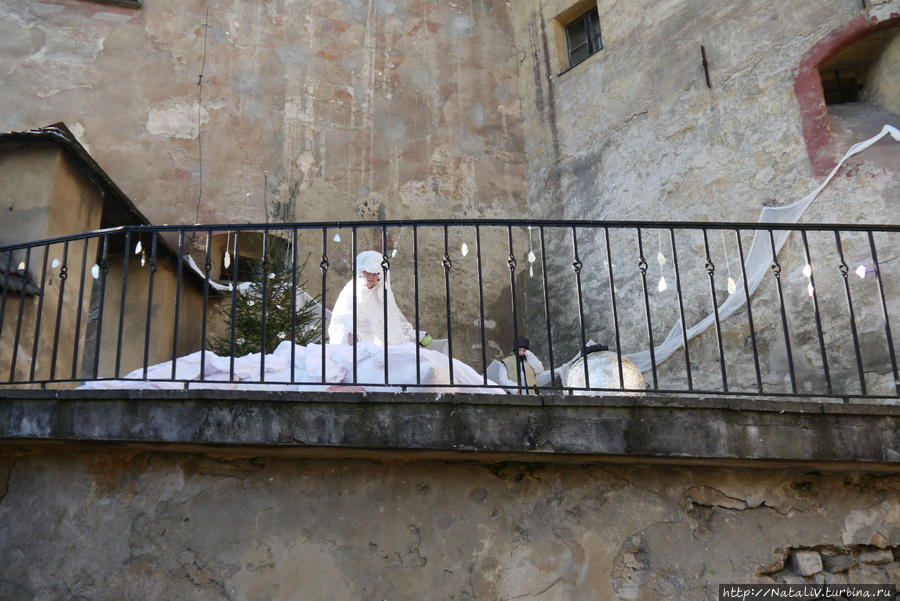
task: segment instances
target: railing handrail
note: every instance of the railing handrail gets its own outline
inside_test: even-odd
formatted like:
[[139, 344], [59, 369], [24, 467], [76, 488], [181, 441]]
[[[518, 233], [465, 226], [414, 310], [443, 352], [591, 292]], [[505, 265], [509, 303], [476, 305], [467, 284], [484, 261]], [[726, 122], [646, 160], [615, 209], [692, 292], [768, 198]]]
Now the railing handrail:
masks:
[[613, 220], [571, 220], [467, 218], [463, 219], [421, 219], [261, 223], [222, 224], [160, 225], [124, 225], [0, 246], [0, 252], [23, 249], [29, 247], [59, 243], [119, 232], [213, 232], [277, 230], [288, 229], [340, 229], [373, 227], [470, 226], [569, 227], [650, 229], [719, 230], [806, 231], [887, 232], [900, 233], [900, 224], [830, 223], [721, 222]]

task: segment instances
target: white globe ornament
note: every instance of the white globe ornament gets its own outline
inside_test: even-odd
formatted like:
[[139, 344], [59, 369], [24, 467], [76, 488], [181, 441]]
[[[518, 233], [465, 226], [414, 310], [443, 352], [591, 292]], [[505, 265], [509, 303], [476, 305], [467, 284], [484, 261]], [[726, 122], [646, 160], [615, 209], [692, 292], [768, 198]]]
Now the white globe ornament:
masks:
[[[618, 361], [617, 353], [609, 351], [602, 351], [589, 354], [587, 360], [589, 379], [590, 388], [622, 389], [619, 378]], [[645, 390], [646, 386], [642, 373], [629, 359], [622, 357], [622, 380], [625, 389], [629, 391], [623, 394], [633, 395], [640, 394]], [[585, 388], [584, 359], [579, 357], [572, 365], [567, 374], [565, 386], [573, 388]], [[586, 395], [597, 393], [584, 390], [575, 390], [573, 394]]]

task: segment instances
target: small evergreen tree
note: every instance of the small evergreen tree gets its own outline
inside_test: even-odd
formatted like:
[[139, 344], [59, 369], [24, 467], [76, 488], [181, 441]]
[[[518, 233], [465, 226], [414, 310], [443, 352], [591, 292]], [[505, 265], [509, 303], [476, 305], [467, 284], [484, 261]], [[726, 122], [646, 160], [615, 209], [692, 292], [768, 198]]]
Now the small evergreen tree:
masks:
[[[223, 306], [218, 312], [223, 316], [226, 328], [224, 337], [210, 336], [208, 348], [218, 355], [239, 357], [247, 354], [260, 352], [262, 339], [262, 311], [265, 297], [266, 318], [265, 323], [265, 353], [270, 354], [282, 342], [290, 339], [293, 325], [295, 344], [304, 345], [321, 341], [320, 316], [317, 310], [318, 304], [315, 298], [303, 299], [298, 296], [294, 306], [294, 318], [292, 323], [293, 274], [290, 257], [278, 256], [270, 258], [268, 270], [262, 258], [255, 265], [249, 287], [244, 293], [238, 292], [233, 306]], [[296, 288], [297, 293], [306, 286], [300, 275], [307, 261], [297, 267]], [[232, 324], [234, 328], [233, 351], [231, 332]]]

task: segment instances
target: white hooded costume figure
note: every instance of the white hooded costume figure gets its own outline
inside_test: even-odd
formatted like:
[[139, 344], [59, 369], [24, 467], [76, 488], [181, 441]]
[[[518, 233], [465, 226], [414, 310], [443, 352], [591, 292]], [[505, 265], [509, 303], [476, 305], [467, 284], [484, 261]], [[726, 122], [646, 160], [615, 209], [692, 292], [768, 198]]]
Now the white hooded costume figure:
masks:
[[[348, 334], [355, 333], [358, 341], [371, 342], [379, 346], [384, 346], [384, 315], [385, 299], [387, 304], [388, 344], [394, 345], [417, 341], [414, 328], [403, 315], [396, 302], [391, 288], [389, 272], [386, 281], [381, 263], [383, 257], [381, 253], [369, 250], [361, 252], [356, 259], [356, 278], [347, 283], [340, 293], [334, 306], [328, 330], [329, 344], [348, 344], [353, 343]], [[380, 275], [374, 287], [369, 288], [364, 272]], [[356, 290], [356, 327], [354, 332], [353, 319], [354, 286]]]

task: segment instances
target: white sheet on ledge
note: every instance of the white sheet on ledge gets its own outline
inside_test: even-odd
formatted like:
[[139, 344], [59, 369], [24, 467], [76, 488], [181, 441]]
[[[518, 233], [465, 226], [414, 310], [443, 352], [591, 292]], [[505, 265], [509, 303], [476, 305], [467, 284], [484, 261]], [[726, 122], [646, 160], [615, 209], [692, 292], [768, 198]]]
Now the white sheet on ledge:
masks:
[[[809, 205], [828, 184], [848, 158], [864, 150], [888, 134], [900, 143], [900, 130], [896, 127], [885, 124], [879, 134], [862, 142], [853, 145], [819, 186], [803, 199], [784, 207], [763, 207], [758, 222], [762, 224], [771, 223], [797, 223], [800, 217]], [[747, 276], [747, 287], [751, 296], [761, 282], [772, 262], [772, 251], [768, 233], [757, 231], [754, 235], [750, 249], [745, 259], [745, 269]], [[658, 365], [684, 345], [681, 320], [678, 320], [664, 341], [654, 348], [655, 361]], [[735, 293], [730, 295], [718, 308], [719, 319], [723, 320], [743, 306], [746, 301], [743, 278], [739, 278]], [[650, 370], [652, 365], [650, 350], [626, 355], [642, 372]], [[695, 325], [687, 329], [688, 340], [701, 334], [715, 322], [715, 313], [710, 313]], [[786, 230], [773, 231], [776, 253], [781, 250], [790, 232]]]
[[[205, 351], [204, 380], [200, 380], [201, 351], [176, 359], [175, 379], [190, 380], [190, 388], [286, 391], [317, 391], [340, 390], [340, 385], [353, 386], [353, 346], [327, 344], [325, 350], [325, 384], [322, 383], [322, 347], [316, 343], [305, 346], [296, 345], [293, 367], [295, 384], [260, 384], [260, 354], [252, 354], [234, 359], [234, 381], [229, 381], [231, 359]], [[416, 346], [412, 343], [388, 346], [389, 386], [370, 386], [370, 390], [399, 391], [405, 386], [408, 392], [466, 392], [488, 394], [505, 394], [502, 389], [485, 388], [483, 377], [463, 362], [453, 359], [453, 383], [476, 387], [437, 387], [438, 384], [450, 384], [449, 362], [446, 354], [419, 347], [421, 385], [416, 384]], [[164, 381], [172, 378], [172, 361], [147, 367], [147, 380], [143, 380], [143, 369], [136, 369], [120, 379], [90, 381], [78, 389], [183, 389], [183, 382]], [[384, 348], [368, 342], [359, 342], [357, 346], [357, 383], [384, 384]], [[291, 342], [286, 340], [265, 358], [265, 380], [273, 382], [291, 382]]]

